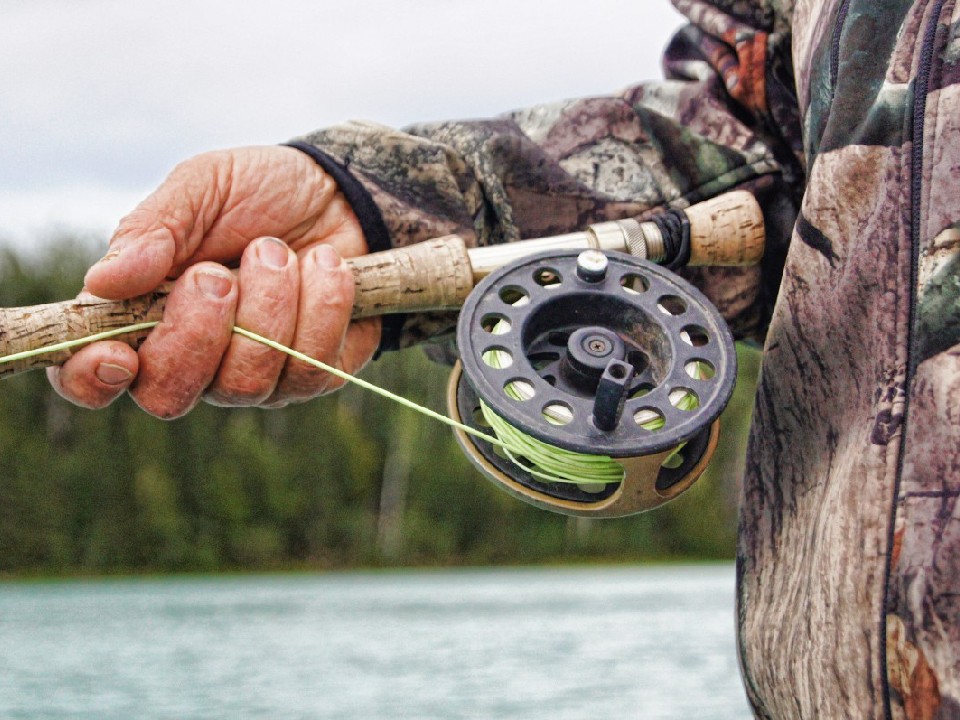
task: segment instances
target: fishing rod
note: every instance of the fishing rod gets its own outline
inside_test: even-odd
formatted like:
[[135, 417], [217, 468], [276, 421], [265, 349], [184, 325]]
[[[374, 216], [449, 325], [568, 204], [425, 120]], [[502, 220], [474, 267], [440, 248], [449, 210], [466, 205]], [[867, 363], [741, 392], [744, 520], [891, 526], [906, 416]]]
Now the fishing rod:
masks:
[[[737, 373], [732, 336], [718, 312], [700, 292], [667, 267], [757, 265], [764, 251], [763, 217], [753, 195], [738, 190], [680, 210], [671, 210], [645, 220], [631, 218], [595, 224], [580, 232], [468, 250], [463, 239], [454, 235], [347, 260], [355, 281], [354, 318], [397, 313], [461, 309], [456, 338], [460, 357], [448, 387], [448, 410], [454, 419], [477, 432], [454, 431], [468, 458], [490, 479], [523, 501], [561, 513], [594, 517], [613, 517], [649, 510], [682, 493], [702, 474], [716, 446], [719, 431], [718, 416], [730, 398]], [[0, 358], [22, 353], [29, 356], [0, 365], [0, 377], [63, 363], [74, 351], [67, 349], [36, 355], [38, 349], [137, 324], [160, 321], [171, 282], [132, 300], [112, 301], [91, 297], [29, 307], [0, 309]], [[137, 348], [150, 330], [139, 330], [116, 337]], [[505, 442], [483, 440], [491, 433]]]

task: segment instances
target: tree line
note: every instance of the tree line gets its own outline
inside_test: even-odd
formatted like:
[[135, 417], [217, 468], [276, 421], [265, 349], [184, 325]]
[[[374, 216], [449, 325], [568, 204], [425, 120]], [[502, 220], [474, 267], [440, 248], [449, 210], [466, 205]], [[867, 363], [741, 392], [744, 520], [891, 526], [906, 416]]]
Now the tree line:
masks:
[[[723, 419], [721, 446], [707, 475], [686, 494], [657, 511], [619, 520], [573, 519], [532, 508], [506, 495], [474, 470], [445, 426], [356, 387], [284, 410], [226, 409], [202, 405], [183, 419], [165, 422], [146, 416], [126, 397], [101, 412], [75, 408], [56, 396], [39, 372], [0, 381], [0, 574], [40, 574], [246, 570], [390, 566], [732, 558], [734, 553], [737, 487], [758, 364], [757, 353], [741, 348], [739, 388]], [[13, 307], [65, 299], [75, 295], [92, 257], [89, 243], [65, 237], [49, 246], [41, 259], [0, 249], [0, 306]], [[363, 371], [364, 378], [434, 409], [443, 410], [448, 368], [430, 362], [419, 349], [384, 356]]]

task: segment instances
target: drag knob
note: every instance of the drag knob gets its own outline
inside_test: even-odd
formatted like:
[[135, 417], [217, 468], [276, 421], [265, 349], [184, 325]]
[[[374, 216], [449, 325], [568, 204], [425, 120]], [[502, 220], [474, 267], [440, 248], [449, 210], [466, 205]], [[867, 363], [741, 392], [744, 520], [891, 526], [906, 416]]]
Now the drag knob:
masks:
[[626, 351], [624, 341], [615, 333], [602, 327], [592, 326], [578, 329], [571, 334], [567, 342], [566, 353], [561, 361], [560, 370], [564, 377], [570, 384], [586, 393], [591, 394], [595, 392], [602, 376], [612, 360], [621, 361], [625, 359]]

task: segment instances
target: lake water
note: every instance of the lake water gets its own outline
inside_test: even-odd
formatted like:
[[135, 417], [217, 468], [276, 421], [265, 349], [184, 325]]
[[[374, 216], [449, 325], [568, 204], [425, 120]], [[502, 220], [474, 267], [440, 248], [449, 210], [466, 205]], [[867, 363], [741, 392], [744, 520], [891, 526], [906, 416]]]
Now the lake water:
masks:
[[749, 719], [735, 654], [732, 565], [652, 568], [514, 569], [141, 579], [0, 584], [0, 718], [182, 719], [239, 718], [593, 719], [644, 718]]

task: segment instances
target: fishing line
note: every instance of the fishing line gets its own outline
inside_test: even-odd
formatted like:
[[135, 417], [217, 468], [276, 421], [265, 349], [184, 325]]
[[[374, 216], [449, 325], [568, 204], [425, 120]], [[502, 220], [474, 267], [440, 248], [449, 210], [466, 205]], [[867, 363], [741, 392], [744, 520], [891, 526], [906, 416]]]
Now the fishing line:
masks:
[[[526, 471], [547, 482], [574, 483], [584, 486], [603, 485], [622, 481], [624, 469], [610, 457], [572, 452], [543, 442], [526, 435], [512, 426], [483, 404], [485, 418], [494, 435], [485, 433], [360, 378], [249, 330], [235, 326], [233, 332], [315, 367], [421, 414], [476, 437], [502, 449], [513, 462]], [[0, 357], [0, 365], [51, 353], [72, 349], [98, 341], [153, 328], [160, 323], [155, 321], [133, 324], [72, 340]]]
[[60, 342], [39, 348], [11, 354], [0, 358], [0, 364], [10, 363], [50, 353], [71, 349], [98, 341], [125, 334], [153, 328], [158, 325], [160, 321], [153, 321], [134, 324], [72, 340]]
[[[572, 502], [603, 504], [620, 486], [638, 511], [683, 490], [696, 479], [716, 442], [716, 424], [698, 428], [698, 415], [709, 409], [711, 424], [732, 388], [732, 375], [716, 378], [720, 368], [733, 368], [732, 345], [707, 302], [671, 274], [635, 259], [569, 251], [534, 257], [496, 271], [479, 284], [462, 309], [457, 341], [464, 369], [455, 368], [448, 397], [449, 417], [247, 329], [234, 327], [233, 332], [454, 428], [469, 459], [489, 476], [514, 491], [521, 486], [543, 496]], [[0, 365], [82, 346], [100, 340], [148, 330], [159, 323], [143, 322], [1, 357]], [[655, 464], [637, 465], [636, 459], [656, 455]], [[646, 498], [635, 491], [639, 484], [651, 487]]]

